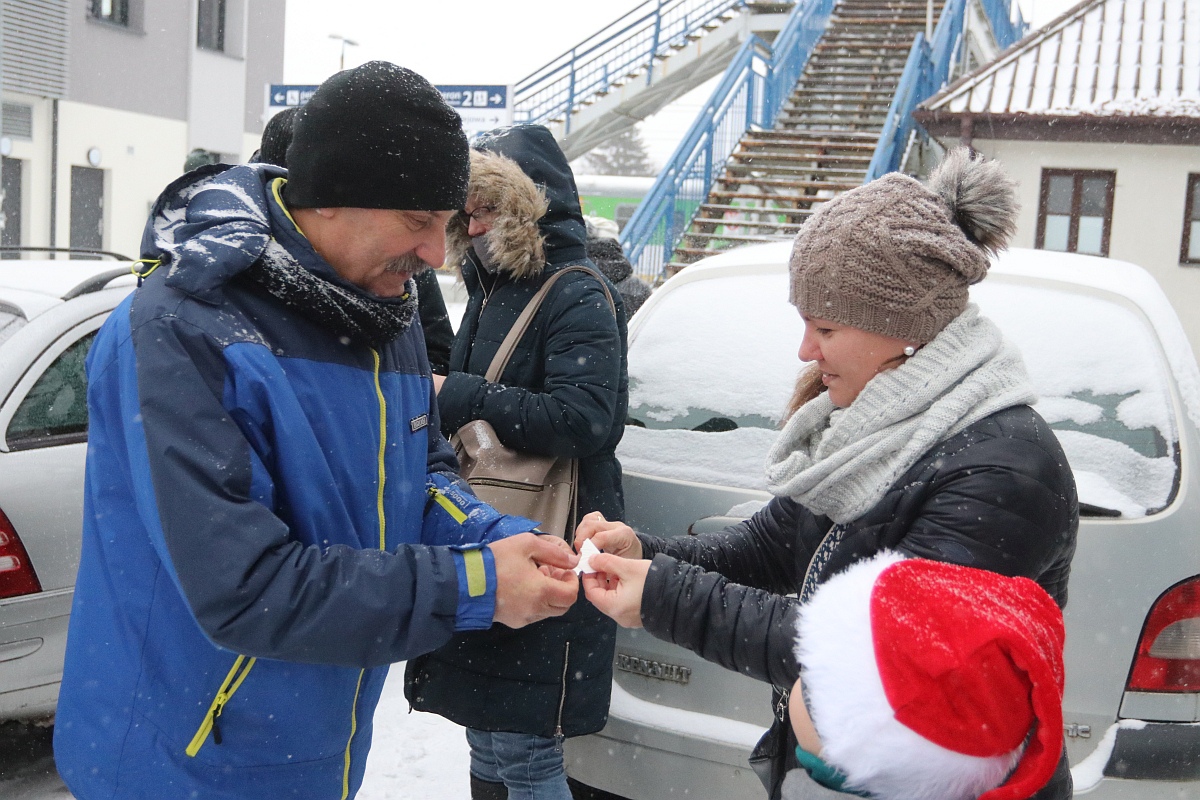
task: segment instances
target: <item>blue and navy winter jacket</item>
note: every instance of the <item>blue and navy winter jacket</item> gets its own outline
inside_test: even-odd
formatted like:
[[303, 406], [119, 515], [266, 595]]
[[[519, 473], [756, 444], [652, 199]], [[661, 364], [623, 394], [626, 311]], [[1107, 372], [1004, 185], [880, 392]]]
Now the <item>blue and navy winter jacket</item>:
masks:
[[344, 798], [354, 795], [362, 779], [375, 707], [389, 664], [434, 649], [459, 631], [490, 627], [494, 612], [495, 566], [484, 542], [534, 528], [532, 521], [499, 515], [458, 484], [453, 454], [442, 436], [419, 323], [384, 345], [370, 346], [290, 309], [242, 275], [261, 258], [302, 267], [316, 291], [331, 286], [372, 299], [341, 279], [309, 245], [280, 198], [286, 172], [265, 165], [204, 168], [173, 183], [160, 198], [147, 228], [143, 255], [163, 262], [100, 329], [88, 359], [90, 421], [83, 542], [55, 733], [56, 766], [77, 798]]

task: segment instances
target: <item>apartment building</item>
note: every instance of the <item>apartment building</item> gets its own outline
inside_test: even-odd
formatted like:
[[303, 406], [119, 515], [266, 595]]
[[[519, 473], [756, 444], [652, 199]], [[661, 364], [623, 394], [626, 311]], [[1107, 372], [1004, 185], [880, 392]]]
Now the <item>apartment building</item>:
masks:
[[136, 258], [147, 211], [163, 188], [182, 172], [189, 153], [198, 148], [227, 163], [243, 162], [256, 148], [265, 118], [266, 85], [283, 79], [285, 0], [0, 0], [0, 67], [3, 114], [0, 132], [1, 246], [74, 247], [113, 251]]

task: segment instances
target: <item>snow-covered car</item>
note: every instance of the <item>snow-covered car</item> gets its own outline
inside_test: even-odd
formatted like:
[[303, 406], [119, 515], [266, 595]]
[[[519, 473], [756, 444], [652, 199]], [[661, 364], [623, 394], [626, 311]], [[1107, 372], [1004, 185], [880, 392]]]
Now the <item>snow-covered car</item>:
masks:
[[[1036, 408], [1059, 436], [1078, 484], [1081, 520], [1067, 603], [1065, 737], [1077, 794], [1106, 798], [1200, 797], [1200, 373], [1178, 318], [1155, 281], [1137, 266], [1108, 259], [1025, 250], [1007, 251], [970, 295], [1020, 348], [1040, 396]], [[646, 533], [671, 537], [723, 528], [753, 514], [767, 500], [762, 469], [795, 380], [802, 322], [787, 300], [787, 242], [742, 248], [692, 265], [657, 290], [630, 324], [630, 420], [618, 453], [624, 469], [627, 522]], [[567, 742], [568, 773], [585, 786], [633, 800], [679, 797], [761, 800], [764, 791], [746, 758], [770, 721], [770, 688], [637, 630], [620, 631], [610, 721], [601, 733]]]
[[53, 714], [61, 679], [67, 626], [79, 556], [87, 424], [85, 358], [90, 343], [107, 314], [128, 294], [135, 281], [128, 262], [81, 260], [0, 260], [0, 720], [37, 718]]

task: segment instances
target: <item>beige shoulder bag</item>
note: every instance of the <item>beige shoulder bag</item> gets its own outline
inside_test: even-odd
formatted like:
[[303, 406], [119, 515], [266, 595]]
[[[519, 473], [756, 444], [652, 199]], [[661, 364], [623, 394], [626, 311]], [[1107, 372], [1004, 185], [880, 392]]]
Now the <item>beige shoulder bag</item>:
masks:
[[[578, 475], [577, 459], [522, 452], [503, 445], [489, 421], [477, 419], [464, 424], [451, 438], [460, 466], [460, 473], [479, 498], [503, 513], [522, 516], [539, 522], [539, 530], [570, 540], [576, 524], [575, 515]], [[524, 308], [500, 346], [490, 364], [485, 376], [487, 382], [497, 382], [519, 342], [548, 293], [558, 278], [570, 271], [583, 271], [597, 277], [615, 314], [615, 304], [604, 280], [587, 267], [573, 266], [562, 269], [550, 277]]]

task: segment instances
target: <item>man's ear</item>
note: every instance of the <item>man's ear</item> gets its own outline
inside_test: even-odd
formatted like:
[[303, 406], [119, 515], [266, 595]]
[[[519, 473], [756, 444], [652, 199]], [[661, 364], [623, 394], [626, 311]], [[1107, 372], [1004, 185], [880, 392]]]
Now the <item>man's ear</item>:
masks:
[[338, 208], [314, 208], [313, 211], [324, 219], [332, 219], [337, 216]]

